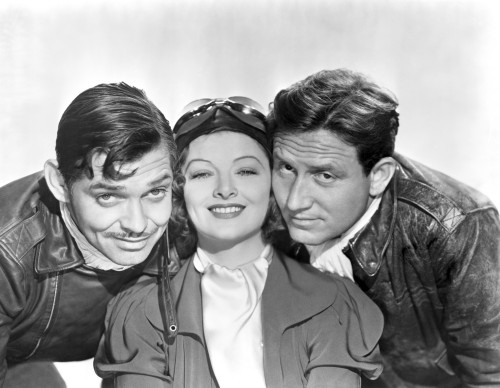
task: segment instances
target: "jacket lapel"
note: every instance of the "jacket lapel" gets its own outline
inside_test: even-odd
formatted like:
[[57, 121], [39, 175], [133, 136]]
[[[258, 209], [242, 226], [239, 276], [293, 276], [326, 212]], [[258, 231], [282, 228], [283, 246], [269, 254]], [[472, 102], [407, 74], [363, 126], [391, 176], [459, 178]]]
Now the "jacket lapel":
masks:
[[30, 227], [39, 229], [40, 233], [43, 233], [44, 237], [40, 244], [38, 252], [35, 261], [35, 271], [39, 274], [44, 274], [74, 268], [84, 264], [83, 258], [72, 239], [60, 216], [49, 212], [47, 208], [42, 207], [37, 214], [39, 216], [37, 222], [30, 223]]
[[283, 386], [283, 380], [281, 370], [280, 343], [283, 332], [289, 327], [300, 322], [304, 321], [326, 309], [335, 301], [337, 293], [337, 285], [326, 276], [318, 276], [319, 272], [315, 269], [308, 265], [302, 265], [291, 259], [284, 259], [282, 254], [275, 251], [269, 270], [262, 298], [262, 312], [265, 372], [267, 386]]

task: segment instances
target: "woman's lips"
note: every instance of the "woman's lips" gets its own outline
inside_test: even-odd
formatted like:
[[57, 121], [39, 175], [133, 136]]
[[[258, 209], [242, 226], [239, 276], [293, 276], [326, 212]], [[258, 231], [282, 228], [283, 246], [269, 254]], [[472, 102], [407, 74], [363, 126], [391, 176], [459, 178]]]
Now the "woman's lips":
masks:
[[214, 205], [209, 207], [208, 209], [216, 218], [225, 219], [233, 218], [239, 216], [246, 207], [238, 204], [229, 204], [227, 205]]

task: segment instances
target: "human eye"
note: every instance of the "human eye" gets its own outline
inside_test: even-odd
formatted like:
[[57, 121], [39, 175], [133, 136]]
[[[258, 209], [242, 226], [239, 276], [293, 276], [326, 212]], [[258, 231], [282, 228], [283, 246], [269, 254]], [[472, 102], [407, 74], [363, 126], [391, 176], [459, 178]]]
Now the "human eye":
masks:
[[190, 180], [198, 180], [205, 179], [211, 176], [212, 175], [209, 171], [201, 170], [197, 170], [199, 171], [194, 171], [188, 174]]
[[320, 171], [322, 172], [318, 172], [314, 175], [316, 180], [317, 180], [322, 183], [329, 183], [333, 182], [337, 179], [335, 175], [330, 172], [324, 171]]
[[97, 203], [101, 205], [102, 206], [107, 207], [112, 206], [117, 203], [118, 199], [116, 195], [108, 193], [102, 193], [104, 194], [97, 195], [96, 198]]
[[237, 174], [241, 176], [248, 176], [257, 175], [257, 171], [255, 169], [249, 168], [243, 168], [239, 170], [238, 170]]
[[151, 199], [156, 201], [160, 201], [167, 196], [168, 190], [169, 189], [165, 188], [161, 187], [163, 188], [156, 188], [149, 191], [148, 195]]
[[282, 175], [288, 175], [294, 173], [294, 169], [292, 165], [283, 161], [281, 161], [277, 163], [275, 169]]

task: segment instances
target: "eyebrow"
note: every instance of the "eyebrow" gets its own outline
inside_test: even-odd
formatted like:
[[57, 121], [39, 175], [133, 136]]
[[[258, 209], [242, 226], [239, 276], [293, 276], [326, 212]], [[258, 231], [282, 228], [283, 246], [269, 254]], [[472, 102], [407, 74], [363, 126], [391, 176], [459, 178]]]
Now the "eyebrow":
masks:
[[149, 187], [151, 187], [159, 185], [165, 181], [169, 181], [173, 179], [172, 178], [171, 174], [167, 173], [164, 173], [163, 175], [153, 181], [152, 181], [149, 183], [148, 184]]
[[265, 167], [258, 158], [252, 155], [245, 155], [240, 157], [239, 157], [234, 160], [235, 162], [241, 160], [249, 158], [256, 160], [262, 167]]
[[[118, 191], [122, 191], [126, 189], [124, 185], [109, 183], [106, 181], [101, 181], [93, 184], [88, 188], [91, 190], [97, 190]], [[153, 187], [158, 185], [166, 181], [170, 181], [172, 178], [169, 173], [164, 173], [163, 175], [147, 184], [148, 187]]]
[[[327, 163], [316, 164], [312, 164], [306, 163], [306, 165], [309, 170], [318, 172], [319, 171], [330, 171], [335, 170], [335, 171], [339, 170], [339, 165], [331, 162], [325, 162]], [[293, 158], [288, 158], [280, 152], [275, 152], [273, 155], [274, 159], [286, 163], [292, 163], [293, 165]]]
[[[243, 159], [250, 158], [256, 160], [261, 166], [265, 167], [261, 162], [259, 159], [254, 156], [250, 155], [245, 155], [234, 159], [233, 162], [235, 162], [239, 161]], [[184, 168], [185, 169], [187, 170], [191, 163], [198, 162], [205, 162], [211, 164], [213, 164], [210, 160], [199, 158], [195, 159], [193, 159], [189, 161]]]
[[99, 190], [103, 189], [109, 191], [120, 191], [125, 189], [125, 186], [121, 185], [112, 184], [104, 182], [100, 181], [102, 182], [97, 182], [90, 185], [89, 189], [92, 191], [95, 190]]
[[327, 163], [325, 164], [314, 165], [310, 166], [310, 169], [314, 171], [338, 171], [340, 167], [332, 163]]
[[210, 163], [210, 164], [212, 163], [208, 160], [200, 158], [196, 158], [189, 161], [183, 168], [183, 170], [187, 170], [192, 163], [197, 162], [201, 162]]

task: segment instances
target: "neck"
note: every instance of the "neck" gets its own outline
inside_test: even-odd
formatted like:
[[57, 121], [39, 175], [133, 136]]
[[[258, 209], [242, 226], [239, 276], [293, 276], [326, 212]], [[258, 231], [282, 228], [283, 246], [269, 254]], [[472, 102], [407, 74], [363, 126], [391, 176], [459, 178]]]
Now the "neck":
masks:
[[213, 262], [222, 266], [229, 268], [235, 268], [243, 265], [257, 259], [260, 254], [266, 245], [262, 238], [262, 234], [259, 230], [259, 233], [248, 237], [244, 240], [236, 242], [232, 241], [212, 241], [208, 239], [199, 238], [198, 246], [205, 251]]

